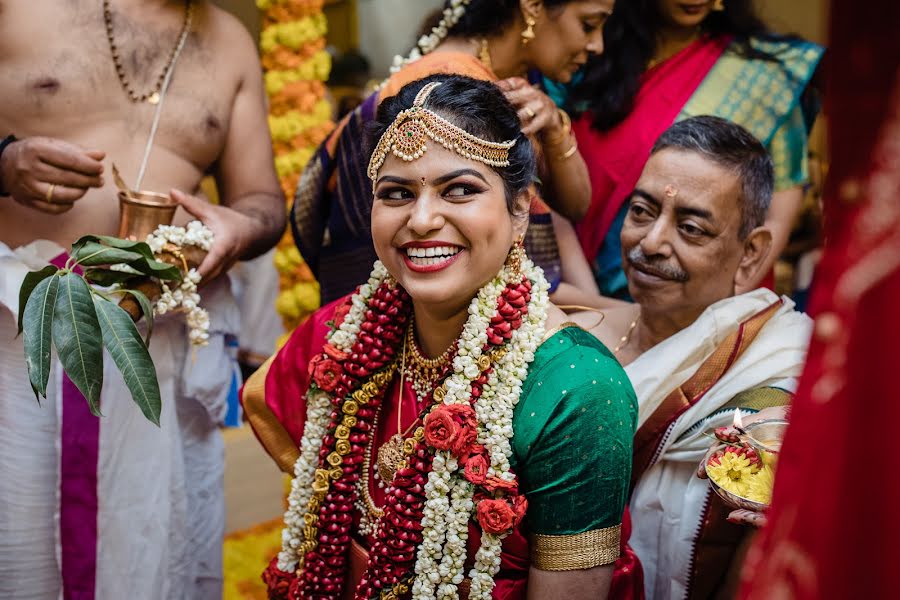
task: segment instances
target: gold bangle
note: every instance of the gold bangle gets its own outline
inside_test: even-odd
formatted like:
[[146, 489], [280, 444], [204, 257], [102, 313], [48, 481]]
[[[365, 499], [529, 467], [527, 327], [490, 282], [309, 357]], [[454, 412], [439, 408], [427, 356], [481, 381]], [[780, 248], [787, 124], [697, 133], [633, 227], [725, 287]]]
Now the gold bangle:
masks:
[[565, 141], [571, 135], [571, 117], [563, 110], [558, 108], [557, 110], [562, 124], [562, 133], [553, 139], [548, 139], [546, 145], [555, 146], [559, 145]]
[[573, 139], [573, 142], [571, 147], [561, 155], [557, 155], [558, 160], [564, 160], [569, 158], [574, 155], [577, 151], [578, 147], [577, 140]]

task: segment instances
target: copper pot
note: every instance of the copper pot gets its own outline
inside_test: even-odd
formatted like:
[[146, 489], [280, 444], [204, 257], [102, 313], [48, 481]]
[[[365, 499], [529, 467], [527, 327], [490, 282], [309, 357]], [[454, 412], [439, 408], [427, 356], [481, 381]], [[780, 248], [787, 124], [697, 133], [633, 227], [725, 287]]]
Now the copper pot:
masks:
[[171, 225], [178, 204], [167, 195], [152, 192], [138, 191], [119, 191], [118, 196], [120, 208], [120, 221], [118, 237], [131, 240], [143, 240], [149, 235], [154, 232], [159, 225]]

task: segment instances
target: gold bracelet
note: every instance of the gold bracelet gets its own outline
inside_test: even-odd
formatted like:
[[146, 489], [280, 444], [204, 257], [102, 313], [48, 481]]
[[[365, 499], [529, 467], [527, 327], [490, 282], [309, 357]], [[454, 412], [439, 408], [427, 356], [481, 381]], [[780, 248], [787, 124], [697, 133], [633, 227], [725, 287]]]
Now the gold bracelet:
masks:
[[549, 140], [547, 145], [556, 146], [560, 144], [568, 138], [571, 133], [571, 119], [567, 112], [558, 108], [557, 110], [562, 123], [562, 133], [557, 137], [555, 139]]
[[564, 160], [569, 158], [574, 155], [577, 151], [578, 147], [577, 140], [573, 138], [573, 142], [571, 147], [562, 154], [556, 156], [560, 160]]

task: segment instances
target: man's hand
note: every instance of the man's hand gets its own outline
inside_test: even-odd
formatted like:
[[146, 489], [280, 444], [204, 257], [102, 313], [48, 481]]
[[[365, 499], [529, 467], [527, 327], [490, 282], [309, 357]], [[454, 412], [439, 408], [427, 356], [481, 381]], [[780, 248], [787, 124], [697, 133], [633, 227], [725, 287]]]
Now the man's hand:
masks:
[[0, 180], [6, 190], [16, 202], [46, 213], [59, 214], [71, 209], [76, 201], [84, 195], [89, 188], [97, 188], [103, 185], [103, 160], [105, 153], [98, 150], [86, 150], [76, 145], [57, 139], [42, 137], [31, 137], [13, 143], [6, 147], [0, 160]]
[[259, 224], [258, 220], [230, 208], [212, 204], [204, 200], [173, 189], [169, 195], [190, 214], [205, 224], [214, 233], [214, 241], [211, 249], [198, 269], [204, 283], [210, 281], [226, 271], [252, 248], [258, 236]]

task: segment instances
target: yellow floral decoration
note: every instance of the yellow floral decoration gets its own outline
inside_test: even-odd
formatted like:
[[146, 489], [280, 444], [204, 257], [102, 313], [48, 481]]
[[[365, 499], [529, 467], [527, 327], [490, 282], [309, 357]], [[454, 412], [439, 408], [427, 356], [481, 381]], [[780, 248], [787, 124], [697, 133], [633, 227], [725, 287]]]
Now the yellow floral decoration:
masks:
[[[257, 7], [262, 11], [263, 19], [260, 41], [261, 60], [265, 71], [265, 84], [270, 106], [269, 125], [273, 140], [277, 173], [290, 208], [299, 176], [308, 161], [333, 127], [331, 107], [327, 101], [325, 84], [331, 68], [330, 55], [324, 50], [327, 22], [322, 10], [324, 0], [257, 0]], [[287, 332], [291, 331], [319, 306], [319, 286], [296, 248], [288, 229], [276, 249], [274, 263], [279, 274], [280, 290], [274, 306], [282, 318]]]

